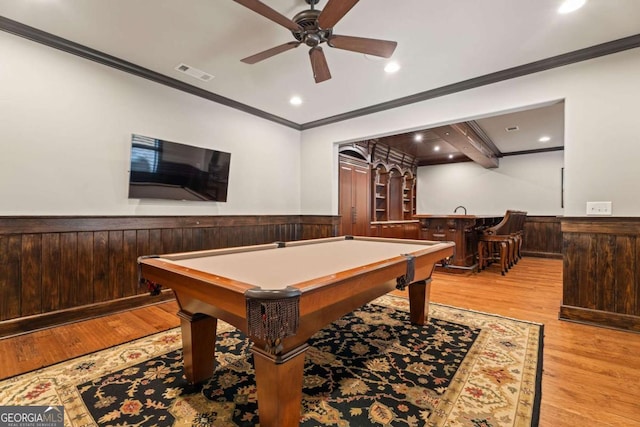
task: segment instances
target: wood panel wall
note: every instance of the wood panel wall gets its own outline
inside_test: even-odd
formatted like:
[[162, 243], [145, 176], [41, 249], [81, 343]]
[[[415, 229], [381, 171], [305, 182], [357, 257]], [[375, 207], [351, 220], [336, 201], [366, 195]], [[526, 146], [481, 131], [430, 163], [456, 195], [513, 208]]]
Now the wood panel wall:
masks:
[[640, 332], [640, 218], [563, 218], [562, 224], [564, 260], [563, 267], [563, 299], [559, 317], [563, 319]]
[[293, 215], [289, 216], [134, 217], [0, 217], [0, 337], [16, 334], [57, 324], [100, 315], [137, 306], [158, 302], [173, 297], [170, 291], [155, 297], [149, 297], [146, 289], [138, 285], [137, 256], [187, 251], [336, 236], [339, 228], [339, 217]]
[[529, 256], [555, 258], [562, 259], [562, 241], [561, 218], [556, 216], [527, 216], [524, 226], [523, 246], [522, 249], [524, 255]]

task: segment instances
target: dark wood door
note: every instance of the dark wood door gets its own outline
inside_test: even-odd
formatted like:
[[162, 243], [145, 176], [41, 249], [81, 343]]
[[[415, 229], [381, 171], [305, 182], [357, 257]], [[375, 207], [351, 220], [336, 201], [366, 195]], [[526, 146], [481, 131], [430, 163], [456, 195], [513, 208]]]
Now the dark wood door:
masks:
[[370, 224], [370, 169], [358, 167], [354, 169], [354, 186], [356, 190], [354, 195], [353, 204], [355, 211], [352, 234], [356, 235], [365, 236], [368, 234]]
[[354, 209], [352, 204], [354, 189], [354, 182], [353, 166], [342, 162], [340, 162], [339, 179], [339, 214], [341, 217], [341, 225], [340, 229], [342, 235], [352, 234], [352, 228]]
[[365, 236], [369, 234], [370, 220], [370, 170], [368, 166], [360, 165], [353, 162], [341, 160], [339, 172], [339, 213], [341, 216], [341, 234], [348, 235], [358, 235]]

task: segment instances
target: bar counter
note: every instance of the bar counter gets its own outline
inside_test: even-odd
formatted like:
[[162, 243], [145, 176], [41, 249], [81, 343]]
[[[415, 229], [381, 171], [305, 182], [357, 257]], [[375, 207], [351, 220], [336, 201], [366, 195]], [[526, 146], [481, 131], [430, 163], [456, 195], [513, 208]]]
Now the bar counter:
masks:
[[503, 214], [499, 215], [477, 215], [455, 214], [420, 214], [413, 217], [420, 221], [420, 238], [425, 240], [446, 241], [453, 241], [456, 246], [455, 253], [448, 266], [440, 266], [438, 270], [453, 272], [461, 272], [472, 271], [477, 268], [477, 257], [478, 235], [482, 229], [496, 224], [503, 218]]

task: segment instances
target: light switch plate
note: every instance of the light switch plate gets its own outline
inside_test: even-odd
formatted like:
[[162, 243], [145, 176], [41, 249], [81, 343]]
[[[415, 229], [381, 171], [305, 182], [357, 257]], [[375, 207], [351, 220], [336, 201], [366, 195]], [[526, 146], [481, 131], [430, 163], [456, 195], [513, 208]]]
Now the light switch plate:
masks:
[[587, 202], [586, 207], [586, 215], [603, 215], [608, 216], [612, 215], [612, 201], [600, 201], [598, 202]]

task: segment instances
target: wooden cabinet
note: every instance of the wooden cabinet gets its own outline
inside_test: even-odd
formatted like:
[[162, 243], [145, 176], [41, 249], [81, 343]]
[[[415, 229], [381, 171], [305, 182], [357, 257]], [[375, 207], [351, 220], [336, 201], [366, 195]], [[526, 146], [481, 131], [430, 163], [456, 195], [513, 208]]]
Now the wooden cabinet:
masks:
[[420, 225], [419, 221], [416, 220], [412, 221], [394, 221], [372, 222], [370, 228], [370, 236], [379, 237], [414, 239], [420, 239]]
[[341, 217], [341, 234], [346, 235], [356, 235], [365, 236], [369, 234], [369, 226], [371, 219], [370, 212], [370, 169], [368, 164], [341, 156], [339, 163], [339, 213]]
[[413, 217], [416, 207], [416, 183], [415, 179], [416, 165], [404, 156], [399, 156], [390, 149], [382, 150], [372, 141], [366, 145], [346, 144], [339, 147], [339, 213], [341, 217], [341, 233], [346, 234], [415, 239], [420, 239], [420, 225]]

